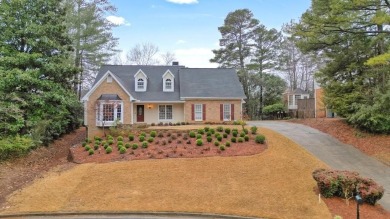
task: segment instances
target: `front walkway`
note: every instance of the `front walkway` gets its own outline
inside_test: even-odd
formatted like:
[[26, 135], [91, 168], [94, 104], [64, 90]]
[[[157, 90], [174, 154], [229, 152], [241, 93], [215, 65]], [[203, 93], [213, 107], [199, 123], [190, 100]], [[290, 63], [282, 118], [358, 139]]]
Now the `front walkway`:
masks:
[[386, 210], [390, 211], [390, 167], [363, 153], [354, 147], [341, 142], [331, 136], [313, 128], [299, 124], [277, 121], [249, 121], [248, 125], [252, 126], [254, 125], [267, 128], [278, 132], [291, 139], [306, 149], [314, 155], [334, 169], [358, 171], [362, 176], [371, 178], [384, 187], [385, 193], [381, 200], [378, 203], [382, 205]]

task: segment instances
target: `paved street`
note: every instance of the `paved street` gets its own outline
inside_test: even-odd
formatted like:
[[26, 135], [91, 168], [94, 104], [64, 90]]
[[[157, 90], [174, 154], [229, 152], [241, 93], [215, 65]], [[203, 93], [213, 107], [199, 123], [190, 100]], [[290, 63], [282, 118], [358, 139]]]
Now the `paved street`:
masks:
[[342, 143], [329, 135], [307, 126], [281, 121], [251, 121], [247, 124], [267, 128], [278, 132], [289, 138], [308, 150], [308, 151], [333, 168], [344, 170], [351, 170], [359, 172], [362, 176], [371, 178], [385, 187], [385, 194], [379, 202], [384, 208], [390, 211], [390, 167], [389, 167], [373, 158], [361, 152], [352, 146]]

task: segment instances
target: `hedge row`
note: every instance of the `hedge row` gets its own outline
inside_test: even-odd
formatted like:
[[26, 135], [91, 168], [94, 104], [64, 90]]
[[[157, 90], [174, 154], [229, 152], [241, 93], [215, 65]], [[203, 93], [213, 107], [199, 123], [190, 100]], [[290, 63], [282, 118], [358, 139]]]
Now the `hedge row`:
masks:
[[317, 169], [311, 174], [316, 181], [321, 194], [322, 195], [327, 198], [335, 196], [345, 198], [349, 198], [358, 194], [360, 194], [364, 202], [374, 205], [379, 199], [381, 199], [384, 193], [384, 188], [371, 179], [361, 177], [357, 172], [345, 171], [333, 170]]

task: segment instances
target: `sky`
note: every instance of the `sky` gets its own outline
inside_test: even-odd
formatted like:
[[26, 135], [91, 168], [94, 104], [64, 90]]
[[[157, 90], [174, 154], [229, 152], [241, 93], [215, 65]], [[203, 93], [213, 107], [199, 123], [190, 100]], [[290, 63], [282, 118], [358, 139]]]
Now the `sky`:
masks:
[[113, 36], [119, 38], [119, 44], [118, 48], [123, 51], [121, 56], [123, 60], [126, 53], [137, 44], [146, 43], [151, 43], [159, 47], [159, 53], [171, 52], [175, 54], [177, 60], [180, 64], [187, 67], [198, 68], [217, 67], [219, 65], [208, 61], [215, 56], [211, 50], [219, 48], [219, 40], [221, 37], [218, 27], [223, 26], [224, 20], [229, 12], [245, 8], [251, 10], [255, 18], [268, 28], [274, 28], [280, 30], [283, 24], [298, 19], [310, 6], [310, 0], [194, 0], [111, 0], [111, 2], [117, 9], [116, 13], [108, 16], [107, 19], [118, 25], [113, 30]]

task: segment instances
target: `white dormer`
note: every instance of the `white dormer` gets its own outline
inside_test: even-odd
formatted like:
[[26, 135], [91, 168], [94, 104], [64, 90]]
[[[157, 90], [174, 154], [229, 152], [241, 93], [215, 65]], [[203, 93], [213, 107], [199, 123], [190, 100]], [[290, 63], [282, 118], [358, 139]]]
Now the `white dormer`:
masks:
[[138, 92], [145, 92], [147, 88], [147, 80], [148, 78], [146, 74], [140, 69], [134, 76], [135, 82], [135, 91]]
[[174, 92], [174, 76], [170, 70], [168, 70], [163, 74], [162, 79], [163, 77], [163, 91], [166, 92]]

